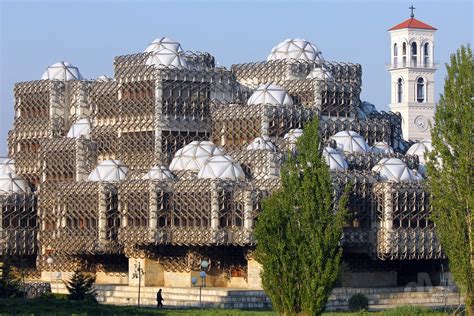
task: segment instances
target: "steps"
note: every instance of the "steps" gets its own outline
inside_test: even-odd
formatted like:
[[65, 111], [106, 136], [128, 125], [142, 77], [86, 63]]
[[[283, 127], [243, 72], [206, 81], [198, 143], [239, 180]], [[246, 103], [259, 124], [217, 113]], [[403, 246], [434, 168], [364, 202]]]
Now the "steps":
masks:
[[[156, 292], [161, 288], [165, 307], [179, 308], [190, 307], [211, 307], [241, 309], [266, 309], [271, 308], [271, 302], [262, 290], [248, 290], [225, 288], [202, 288], [200, 293], [200, 288], [143, 287], [142, 286], [140, 302], [141, 306], [156, 306]], [[327, 304], [327, 310], [347, 310], [347, 300], [354, 294], [361, 293], [368, 297], [370, 310], [377, 310], [385, 309], [403, 305], [409, 305], [436, 308], [441, 308], [445, 306], [456, 306], [460, 304], [459, 295], [454, 287], [419, 287], [407, 288], [395, 287], [391, 288], [335, 288], [332, 293]], [[98, 293], [97, 299], [100, 303], [118, 305], [137, 305], [138, 297], [138, 287], [119, 285], [96, 285]], [[52, 292], [68, 293], [63, 283], [52, 283]]]

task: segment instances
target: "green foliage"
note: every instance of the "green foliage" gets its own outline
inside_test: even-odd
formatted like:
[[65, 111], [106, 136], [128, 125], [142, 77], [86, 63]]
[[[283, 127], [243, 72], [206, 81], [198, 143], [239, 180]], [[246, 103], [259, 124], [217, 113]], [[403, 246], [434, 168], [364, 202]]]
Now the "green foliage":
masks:
[[328, 167], [321, 155], [318, 126], [318, 119], [305, 125], [304, 134], [298, 139], [296, 156], [290, 154], [281, 171], [281, 188], [263, 202], [263, 212], [259, 215], [255, 230], [255, 234], [257, 241], [256, 258], [262, 265], [262, 285], [272, 300], [273, 307], [279, 312], [289, 315], [298, 313], [319, 314], [323, 311], [329, 295], [340, 271], [341, 249], [340, 244], [345, 216], [345, 198], [334, 204], [334, 190]]
[[7, 258], [4, 263], [2, 268], [3, 272], [0, 280], [0, 298], [11, 298], [20, 297], [24, 294], [20, 289], [21, 282], [10, 263], [10, 262]]
[[472, 181], [474, 169], [473, 140], [474, 98], [474, 62], [471, 48], [462, 46], [455, 54], [451, 55], [450, 65], [446, 65], [447, 71], [444, 90], [437, 107], [434, 126], [431, 131], [433, 147], [433, 151], [428, 155], [428, 179], [433, 199], [432, 204], [433, 208], [432, 217], [436, 225], [436, 230], [444, 251], [449, 259], [450, 270], [457, 284], [465, 296], [467, 308], [472, 315], [474, 311], [473, 303], [474, 299], [474, 226], [472, 211], [473, 207], [473, 185]]
[[368, 299], [365, 295], [361, 293], [358, 293], [351, 296], [348, 301], [348, 306], [350, 311], [364, 311], [368, 310]]
[[96, 291], [94, 287], [95, 277], [89, 276], [86, 275], [77, 270], [76, 270], [70, 280], [66, 283], [66, 287], [69, 292], [69, 300], [86, 300], [95, 301]]

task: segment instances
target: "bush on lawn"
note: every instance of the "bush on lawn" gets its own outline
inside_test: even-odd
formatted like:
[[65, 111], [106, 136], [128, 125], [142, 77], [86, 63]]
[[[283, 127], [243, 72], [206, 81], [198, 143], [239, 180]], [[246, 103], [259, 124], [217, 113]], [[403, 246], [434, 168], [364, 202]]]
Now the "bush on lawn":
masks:
[[349, 309], [350, 311], [355, 312], [360, 311], [364, 311], [368, 310], [368, 298], [363, 294], [359, 293], [351, 296], [348, 301]]

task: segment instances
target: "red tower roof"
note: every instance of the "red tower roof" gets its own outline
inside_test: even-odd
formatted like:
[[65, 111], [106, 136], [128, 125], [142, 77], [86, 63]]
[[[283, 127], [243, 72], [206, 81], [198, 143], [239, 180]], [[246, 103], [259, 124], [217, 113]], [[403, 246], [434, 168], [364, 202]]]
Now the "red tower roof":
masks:
[[437, 30], [437, 29], [431, 26], [412, 17], [408, 19], [399, 24], [396, 25], [388, 30], [389, 31], [408, 28], [418, 29]]

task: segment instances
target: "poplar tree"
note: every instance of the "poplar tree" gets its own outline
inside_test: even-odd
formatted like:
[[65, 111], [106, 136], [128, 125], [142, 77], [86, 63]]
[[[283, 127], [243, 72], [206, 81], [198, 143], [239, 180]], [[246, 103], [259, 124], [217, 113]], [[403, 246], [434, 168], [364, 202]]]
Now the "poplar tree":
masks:
[[432, 217], [436, 227], [436, 233], [441, 242], [442, 247], [449, 260], [450, 270], [454, 279], [465, 298], [466, 308], [468, 315], [474, 315], [474, 226], [472, 210], [473, 206], [473, 174], [474, 170], [473, 159], [474, 79], [474, 65], [472, 51], [470, 47], [461, 46], [455, 54], [451, 55], [450, 64], [446, 65], [447, 73], [444, 89], [444, 94], [440, 96], [440, 100], [436, 110], [434, 126], [431, 131], [433, 150], [428, 156], [428, 180], [433, 197], [432, 202]]
[[296, 156], [290, 153], [281, 170], [281, 188], [263, 201], [263, 212], [259, 215], [255, 230], [255, 235], [257, 240], [256, 257], [262, 266], [262, 286], [271, 299], [274, 309], [282, 314], [289, 315], [301, 314], [308, 315], [317, 315], [321, 314], [338, 276], [342, 252], [341, 241], [346, 211], [345, 206], [345, 197], [335, 202], [334, 190], [329, 169], [323, 158], [318, 129], [318, 119], [316, 118], [311, 122], [306, 124], [303, 135], [297, 140]]

